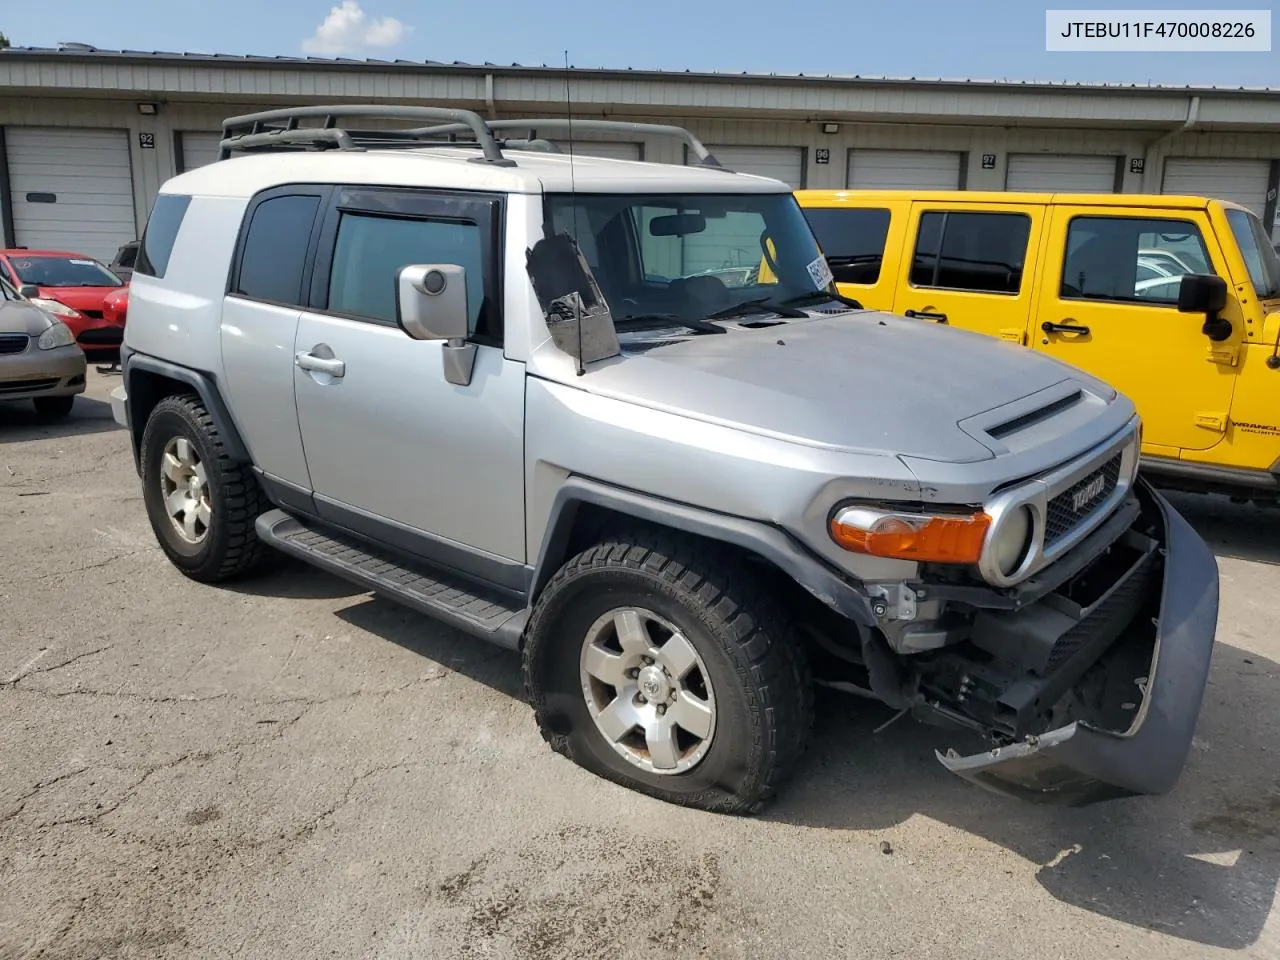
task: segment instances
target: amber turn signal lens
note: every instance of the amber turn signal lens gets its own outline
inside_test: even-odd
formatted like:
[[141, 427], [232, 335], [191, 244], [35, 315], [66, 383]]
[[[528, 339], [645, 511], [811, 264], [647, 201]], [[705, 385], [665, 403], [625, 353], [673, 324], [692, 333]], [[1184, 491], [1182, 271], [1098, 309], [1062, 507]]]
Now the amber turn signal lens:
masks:
[[876, 556], [924, 562], [967, 564], [978, 562], [986, 535], [991, 523], [991, 517], [984, 513], [962, 516], [919, 515], [890, 512], [868, 508], [850, 507], [840, 511], [831, 521], [830, 533], [837, 544], [850, 551]]

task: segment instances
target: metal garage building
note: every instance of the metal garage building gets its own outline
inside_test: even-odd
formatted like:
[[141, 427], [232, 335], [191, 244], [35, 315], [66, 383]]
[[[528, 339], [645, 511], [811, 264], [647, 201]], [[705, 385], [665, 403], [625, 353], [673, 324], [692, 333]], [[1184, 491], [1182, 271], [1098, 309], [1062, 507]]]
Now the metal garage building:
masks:
[[[288, 104], [354, 102], [437, 103], [471, 108], [491, 118], [563, 115], [567, 78], [577, 116], [677, 123], [692, 129], [728, 166], [777, 178], [795, 187], [1197, 193], [1239, 201], [1275, 225], [1280, 163], [1280, 90], [961, 81], [821, 76], [737, 75], [460, 64], [218, 56], [102, 51], [77, 43], [58, 48], [0, 50], [0, 239], [6, 244], [62, 247], [109, 259], [120, 243], [135, 238], [164, 179], [215, 160], [220, 120], [227, 116]], [[578, 153], [683, 163], [684, 148], [671, 140], [597, 139], [575, 143]]]

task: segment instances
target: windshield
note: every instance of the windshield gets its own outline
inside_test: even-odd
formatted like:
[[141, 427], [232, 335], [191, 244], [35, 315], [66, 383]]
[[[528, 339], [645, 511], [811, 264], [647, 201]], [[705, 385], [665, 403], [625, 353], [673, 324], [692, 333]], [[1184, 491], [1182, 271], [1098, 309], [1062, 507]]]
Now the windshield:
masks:
[[40, 256], [11, 257], [10, 262], [21, 283], [50, 287], [118, 287], [123, 285], [123, 281], [104, 266], [93, 259]]
[[666, 317], [695, 320], [724, 312], [753, 313], [830, 290], [832, 277], [798, 204], [790, 194], [673, 194], [651, 195], [556, 194], [547, 196], [554, 231], [574, 237], [596, 280], [616, 322]]
[[1259, 219], [1254, 215], [1243, 210], [1227, 209], [1226, 215], [1247, 267], [1256, 295], [1261, 299], [1268, 299], [1280, 296], [1280, 260]]

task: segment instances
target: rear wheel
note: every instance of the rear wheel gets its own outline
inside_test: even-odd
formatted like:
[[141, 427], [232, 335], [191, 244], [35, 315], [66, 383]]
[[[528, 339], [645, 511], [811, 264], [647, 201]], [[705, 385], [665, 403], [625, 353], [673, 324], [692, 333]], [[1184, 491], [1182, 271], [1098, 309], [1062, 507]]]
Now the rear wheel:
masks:
[[141, 471], [146, 509], [156, 538], [171, 561], [186, 575], [201, 582], [218, 582], [248, 573], [257, 566], [265, 549], [257, 537], [253, 524], [266, 505], [250, 465], [229, 459], [213, 420], [199, 400], [189, 396], [169, 396], [159, 402], [149, 416], [141, 441]]
[[805, 660], [770, 592], [735, 559], [712, 545], [660, 532], [642, 532], [595, 545], [568, 562], [546, 587], [531, 617], [524, 654], [525, 682], [543, 737], [558, 751], [597, 775], [667, 801], [719, 812], [748, 813], [760, 809], [794, 769], [806, 745], [812, 720], [812, 689]]
[[61, 396], [38, 397], [33, 399], [33, 404], [38, 415], [47, 418], [63, 418], [70, 414], [74, 405], [74, 395]]

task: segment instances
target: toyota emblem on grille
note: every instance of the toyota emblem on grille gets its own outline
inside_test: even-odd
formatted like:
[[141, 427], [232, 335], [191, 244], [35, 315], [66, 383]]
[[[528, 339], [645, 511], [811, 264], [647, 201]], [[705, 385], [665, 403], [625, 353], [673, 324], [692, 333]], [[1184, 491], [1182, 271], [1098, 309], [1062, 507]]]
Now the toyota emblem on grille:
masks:
[[1073, 494], [1072, 501], [1073, 511], [1078, 513], [1095, 499], [1102, 494], [1106, 486], [1106, 476], [1100, 473]]

